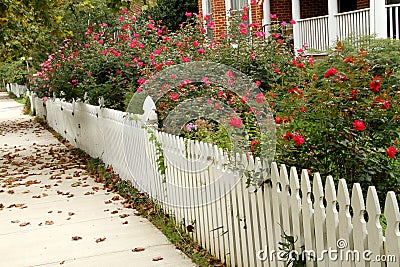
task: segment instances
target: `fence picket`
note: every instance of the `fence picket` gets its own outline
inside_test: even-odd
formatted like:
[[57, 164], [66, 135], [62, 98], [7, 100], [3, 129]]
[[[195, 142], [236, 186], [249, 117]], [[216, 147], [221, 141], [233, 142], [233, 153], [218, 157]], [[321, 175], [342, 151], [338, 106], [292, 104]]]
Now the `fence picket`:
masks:
[[355, 266], [363, 267], [368, 266], [367, 263], [363, 257], [362, 253], [366, 250], [367, 240], [367, 231], [366, 224], [364, 216], [366, 210], [365, 209], [364, 199], [362, 193], [361, 187], [359, 183], [355, 183], [353, 186], [352, 192], [351, 205], [353, 209], [353, 216], [352, 220], [353, 230], [353, 234], [354, 250], [357, 254], [358, 258], [355, 262]]
[[341, 264], [341, 266], [352, 266], [352, 261], [350, 257], [348, 257], [353, 249], [352, 228], [350, 210], [350, 200], [349, 193], [347, 187], [346, 181], [344, 179], [340, 179], [338, 185], [338, 191], [337, 196], [339, 207], [339, 215], [338, 213], [339, 221], [339, 234], [336, 246], [339, 252], [339, 255], [344, 255], [338, 259]]
[[326, 219], [326, 213], [324, 203], [324, 190], [321, 178], [319, 173], [315, 173], [313, 181], [314, 205], [314, 214], [315, 246], [315, 256], [314, 256], [316, 260], [317, 266], [322, 267], [328, 266], [328, 258], [322, 259], [321, 257], [325, 252], [327, 240], [326, 239], [326, 225], [325, 227]]
[[[311, 192], [312, 194], [311, 185], [307, 170], [303, 170], [301, 176], [301, 185], [302, 195], [302, 216], [303, 226], [304, 248], [307, 251], [315, 251], [314, 238], [314, 217], [313, 204], [311, 198]], [[306, 266], [314, 266], [313, 258], [306, 257]]]
[[[371, 252], [371, 256], [374, 257], [378, 255], [384, 255], [383, 242], [383, 230], [380, 222], [381, 210], [377, 193], [375, 187], [370, 186], [368, 189], [367, 198], [367, 210], [369, 219], [367, 223], [367, 228], [368, 234], [367, 241], [368, 245], [367, 247]], [[383, 267], [385, 263], [377, 261], [370, 261], [370, 267]]]
[[[335, 186], [333, 178], [329, 175], [326, 180], [325, 189], [325, 196], [327, 204], [326, 207], [326, 220], [327, 242], [327, 249], [337, 249], [338, 230], [339, 220], [337, 208], [337, 200]], [[341, 266], [340, 262], [329, 262], [329, 267], [336, 266]], [[324, 254], [324, 257], [328, 258], [328, 255]]]
[[386, 235], [385, 250], [387, 259], [394, 257], [397, 259], [393, 261], [387, 260], [386, 265], [389, 267], [399, 267], [400, 247], [400, 230], [399, 232], [400, 216], [399, 207], [396, 196], [394, 192], [389, 191], [386, 198], [384, 214], [387, 222]]

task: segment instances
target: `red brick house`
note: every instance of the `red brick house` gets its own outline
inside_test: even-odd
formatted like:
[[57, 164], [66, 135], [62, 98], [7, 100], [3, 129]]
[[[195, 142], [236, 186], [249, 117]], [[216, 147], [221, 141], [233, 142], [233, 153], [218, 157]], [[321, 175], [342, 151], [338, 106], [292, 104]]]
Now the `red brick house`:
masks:
[[325, 50], [327, 46], [339, 39], [340, 40], [355, 35], [361, 35], [376, 34], [380, 37], [384, 38], [388, 37], [400, 39], [400, 0], [283, 0], [265, 0], [261, 1], [241, 0], [199, 0], [199, 10], [204, 14], [211, 14], [215, 29], [213, 35], [218, 36], [226, 30], [227, 19], [230, 10], [241, 10], [245, 5], [249, 5], [250, 19], [250, 23], [258, 23], [264, 26], [271, 24], [269, 14], [276, 14], [278, 19], [287, 21], [293, 18], [297, 22], [293, 28], [295, 47], [302, 47], [304, 43], [310, 48], [320, 50]]

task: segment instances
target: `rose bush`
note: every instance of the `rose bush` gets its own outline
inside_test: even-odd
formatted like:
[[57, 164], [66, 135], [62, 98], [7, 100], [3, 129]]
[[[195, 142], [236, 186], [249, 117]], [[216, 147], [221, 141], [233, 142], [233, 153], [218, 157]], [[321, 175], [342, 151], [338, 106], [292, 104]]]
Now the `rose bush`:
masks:
[[[373, 41], [368, 42], [369, 46], [356, 50], [354, 46], [340, 43], [327, 57], [315, 59], [305, 54], [305, 48], [293, 52], [289, 26], [296, 21], [278, 22], [273, 14], [270, 34], [263, 32], [259, 24], [248, 24], [247, 6], [241, 13], [231, 15], [228, 32], [209, 41], [205, 33], [213, 29], [213, 24], [208, 15], [187, 13], [187, 21], [175, 32], [169, 32], [150, 18], [133, 16], [124, 10], [117, 19], [113, 28], [105, 24], [90, 25], [86, 32], [87, 39], [82, 43], [72, 43], [68, 40], [44, 63], [36, 81], [38, 94], [42, 96], [56, 95], [69, 101], [86, 98], [91, 104], [97, 104], [99, 96], [105, 98], [105, 106], [123, 110], [135, 91], [152, 76], [170, 66], [193, 61], [210, 61], [224, 64], [240, 71], [250, 77], [262, 91], [254, 100], [259, 104], [268, 103], [274, 110], [277, 133], [276, 161], [326, 175], [332, 175], [336, 178], [346, 178], [349, 183], [361, 181], [363, 186], [375, 185], [383, 195], [388, 189], [398, 191], [400, 166], [397, 156], [399, 133], [399, 63], [390, 63], [384, 51], [389, 45], [391, 58], [399, 58], [400, 43], [394, 41], [380, 48], [373, 45]], [[176, 88], [172, 88], [156, 103], [160, 129], [169, 112], [186, 99], [204, 96], [223, 102], [233, 108], [240, 116], [230, 118], [229, 125], [234, 128], [245, 127], [247, 131], [248, 152], [257, 156], [260, 151], [260, 133], [255, 125], [255, 117], [248, 105], [246, 97], [241, 97], [230, 91], [208, 82], [207, 77], [203, 77], [202, 83], [185, 80]], [[230, 148], [227, 133], [216, 122], [200, 118], [189, 122], [181, 131], [181, 135], [191, 138], [213, 142], [224, 148]]]

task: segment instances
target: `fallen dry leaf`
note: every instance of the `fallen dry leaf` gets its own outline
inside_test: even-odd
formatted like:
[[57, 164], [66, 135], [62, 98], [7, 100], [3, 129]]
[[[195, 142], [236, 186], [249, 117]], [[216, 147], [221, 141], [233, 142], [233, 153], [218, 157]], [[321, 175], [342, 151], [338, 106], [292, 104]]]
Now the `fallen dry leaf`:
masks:
[[22, 223], [18, 226], [23, 227], [31, 224], [29, 223], [31, 222], [25, 222], [23, 223]]
[[151, 260], [154, 261], [158, 261], [163, 260], [163, 257], [159, 256], [155, 257]]
[[100, 238], [96, 239], [96, 243], [102, 242], [106, 240], [106, 238], [104, 237], [102, 238]]
[[129, 221], [125, 221], [121, 224], [125, 224], [124, 225], [129, 223], [127, 222]]
[[72, 240], [76, 240], [75, 241], [77, 240], [81, 240], [83, 238], [79, 236], [74, 236], [73, 235]]
[[117, 195], [113, 197], [112, 200], [114, 201], [119, 200], [119, 196]]
[[74, 212], [68, 212], [68, 215], [71, 216], [75, 214]]
[[113, 202], [110, 200], [103, 202], [106, 204], [111, 204]]
[[115, 214], [119, 212], [116, 210], [115, 210], [111, 212], [111, 214]]
[[82, 183], [80, 182], [76, 182], [70, 185], [73, 187], [77, 187]]
[[141, 247], [137, 247], [132, 250], [134, 252], [140, 252], [145, 250], [145, 248]]
[[52, 225], [55, 223], [52, 221], [46, 221], [45, 224], [48, 225]]
[[12, 223], [19, 223], [21, 221], [17, 220], [13, 220], [13, 221], [10, 222]]
[[66, 262], [64, 261], [62, 261], [61, 260], [60, 265], [62, 265]]
[[131, 215], [127, 214], [122, 214], [118, 216], [121, 218], [125, 218]]

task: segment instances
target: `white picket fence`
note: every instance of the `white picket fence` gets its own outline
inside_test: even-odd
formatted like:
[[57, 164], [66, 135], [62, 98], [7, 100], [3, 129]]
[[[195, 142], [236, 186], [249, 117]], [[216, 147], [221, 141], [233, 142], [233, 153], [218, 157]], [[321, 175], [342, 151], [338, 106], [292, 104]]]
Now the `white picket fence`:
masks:
[[[161, 176], [157, 170], [155, 144], [149, 141], [149, 133], [142, 127], [140, 122], [127, 119], [124, 112], [101, 108], [81, 103], [67, 103], [56, 100], [49, 100], [45, 104], [38, 98], [33, 100], [37, 116], [46, 118], [49, 125], [73, 144], [95, 157], [101, 157], [106, 164], [112, 165], [114, 170], [160, 203], [166, 212], [173, 215], [182, 226], [190, 230], [194, 226], [191, 234], [196, 241], [229, 266], [285, 266], [284, 262], [279, 260], [279, 242], [284, 241], [282, 237], [283, 233], [296, 237], [295, 247], [298, 252], [306, 250], [308, 255], [315, 254], [312, 260], [308, 260], [306, 266], [394, 266], [398, 267], [400, 262], [400, 214], [396, 196], [393, 192], [388, 192], [384, 209], [382, 210], [374, 187], [370, 187], [365, 201], [359, 184], [354, 184], [351, 197], [344, 179], [339, 180], [336, 187], [333, 177], [321, 178], [317, 173], [311, 178], [305, 169], [299, 174], [296, 169], [273, 163], [269, 173], [262, 173], [265, 183], [259, 188], [246, 188], [246, 180], [239, 173], [227, 168], [228, 156], [216, 147], [206, 144], [187, 140], [161, 132], [153, 132], [162, 145], [167, 167], [165, 177]], [[237, 155], [236, 160], [242, 163], [243, 167], [256, 173], [260, 171], [260, 160]], [[387, 225], [384, 235], [380, 222], [383, 213], [386, 219]], [[368, 221], [364, 220], [367, 213]]]
[[11, 92], [19, 98], [25, 96], [25, 95], [27, 92], [27, 87], [25, 85], [21, 85], [14, 83], [7, 83], [6, 86], [7, 92]]

